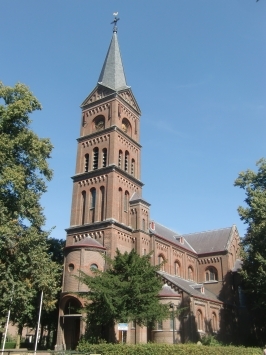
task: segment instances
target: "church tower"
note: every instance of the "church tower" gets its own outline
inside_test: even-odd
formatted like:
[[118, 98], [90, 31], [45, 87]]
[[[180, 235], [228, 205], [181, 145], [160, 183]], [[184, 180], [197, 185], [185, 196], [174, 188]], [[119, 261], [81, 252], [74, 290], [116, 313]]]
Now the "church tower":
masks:
[[75, 176], [73, 176], [73, 190], [70, 226], [67, 230], [63, 286], [60, 304], [59, 324], [57, 345], [69, 349], [74, 349], [80, 336], [84, 331], [81, 316], [78, 312], [83, 302], [75, 293], [80, 292], [87, 292], [86, 286], [80, 283], [78, 279], [72, 276], [78, 276], [81, 270], [91, 275], [91, 268], [105, 269], [104, 260], [101, 256], [102, 252], [113, 259], [117, 248], [123, 253], [134, 249], [141, 255], [150, 252], [149, 217], [149, 203], [142, 199], [141, 164], [140, 123], [141, 112], [131, 89], [127, 84], [118, 43], [116, 21], [115, 17], [112, 39], [96, 86], [81, 105], [82, 114], [81, 119], [80, 136], [77, 140], [78, 144]]

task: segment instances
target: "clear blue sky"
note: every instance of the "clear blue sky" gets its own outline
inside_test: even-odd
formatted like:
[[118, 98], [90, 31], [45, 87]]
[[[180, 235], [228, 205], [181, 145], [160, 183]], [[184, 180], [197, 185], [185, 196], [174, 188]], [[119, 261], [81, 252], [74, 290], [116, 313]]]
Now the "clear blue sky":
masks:
[[95, 86], [112, 36], [112, 13], [119, 10], [118, 37], [127, 79], [141, 108], [142, 180], [145, 184], [143, 192], [144, 198], [151, 203], [151, 218], [181, 233], [187, 233], [227, 227], [235, 223], [243, 237], [245, 229], [237, 214], [237, 207], [242, 204], [245, 196], [243, 191], [232, 185], [240, 172], [248, 168], [255, 169], [255, 162], [266, 154], [266, 132], [266, 1], [244, 0], [134, 0], [129, 1], [107, 0], [96, 1], [88, 0], [1, 0], [0, 5], [0, 34], [1, 38], [0, 77], [4, 84], [13, 86], [18, 81], [27, 84], [43, 105], [43, 110], [32, 115], [34, 130], [42, 137], [49, 137], [55, 147], [50, 164], [54, 171], [54, 178], [42, 200], [47, 220], [47, 229], [56, 226], [51, 235], [57, 238], [65, 238], [65, 228], [69, 227], [72, 186], [70, 177], [74, 174], [77, 143], [81, 114], [79, 105]]

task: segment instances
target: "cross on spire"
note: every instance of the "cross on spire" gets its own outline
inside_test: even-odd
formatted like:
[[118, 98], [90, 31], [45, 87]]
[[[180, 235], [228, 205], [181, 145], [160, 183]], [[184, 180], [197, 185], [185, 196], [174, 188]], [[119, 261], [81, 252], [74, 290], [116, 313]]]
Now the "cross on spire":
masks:
[[113, 32], [116, 33], [117, 33], [117, 23], [119, 20], [118, 16], [117, 18], [118, 12], [114, 12], [113, 15], [115, 16], [113, 21], [110, 23], [115, 25], [113, 27]]

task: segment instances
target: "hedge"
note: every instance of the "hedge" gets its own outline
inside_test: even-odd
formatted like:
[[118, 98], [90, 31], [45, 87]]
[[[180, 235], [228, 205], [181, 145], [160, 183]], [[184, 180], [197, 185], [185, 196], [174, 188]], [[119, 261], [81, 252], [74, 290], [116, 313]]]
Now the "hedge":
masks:
[[233, 355], [261, 355], [262, 351], [260, 348], [251, 348], [228, 346], [209, 346], [190, 344], [179, 344], [175, 345], [167, 344], [155, 344], [151, 343], [147, 344], [127, 345], [119, 344], [101, 344], [93, 345], [85, 342], [81, 342], [78, 346], [77, 351], [86, 354], [116, 355]]

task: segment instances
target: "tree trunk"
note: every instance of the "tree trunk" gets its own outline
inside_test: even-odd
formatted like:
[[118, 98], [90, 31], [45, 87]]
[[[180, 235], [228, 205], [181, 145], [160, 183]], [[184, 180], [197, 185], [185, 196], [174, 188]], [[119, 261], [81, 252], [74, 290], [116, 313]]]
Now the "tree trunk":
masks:
[[20, 347], [22, 333], [23, 329], [23, 325], [18, 325], [18, 332], [16, 342], [16, 349], [19, 349]]

